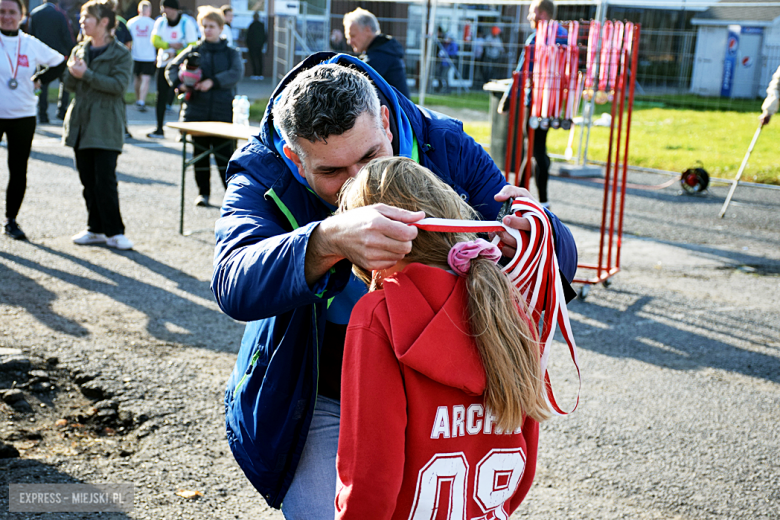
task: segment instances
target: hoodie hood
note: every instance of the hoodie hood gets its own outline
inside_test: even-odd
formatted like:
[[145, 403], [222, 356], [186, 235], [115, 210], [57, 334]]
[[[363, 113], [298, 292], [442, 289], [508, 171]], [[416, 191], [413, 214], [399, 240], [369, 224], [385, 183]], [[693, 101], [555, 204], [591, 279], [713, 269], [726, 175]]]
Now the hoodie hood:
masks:
[[404, 55], [404, 49], [393, 37], [382, 34], [378, 34], [372, 41], [367, 50], [373, 53], [381, 53], [396, 58], [403, 59]]
[[483, 395], [486, 385], [486, 376], [476, 345], [471, 337], [467, 317], [467, 306], [468, 298], [465, 279], [439, 268], [414, 263], [384, 281], [385, 298], [388, 311], [392, 344], [399, 362], [441, 384], [459, 389], [471, 395]]

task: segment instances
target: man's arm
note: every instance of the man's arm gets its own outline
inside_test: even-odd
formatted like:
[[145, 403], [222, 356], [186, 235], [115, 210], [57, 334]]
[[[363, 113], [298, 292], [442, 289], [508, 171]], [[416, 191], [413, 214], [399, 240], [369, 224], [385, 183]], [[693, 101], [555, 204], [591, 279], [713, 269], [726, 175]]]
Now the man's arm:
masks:
[[232, 161], [230, 166], [240, 171], [232, 172], [220, 219], [216, 223], [216, 249], [211, 288], [222, 310], [236, 320], [251, 321], [278, 315], [291, 309], [330, 298], [342, 290], [350, 277], [351, 264], [342, 260], [351, 260], [369, 269], [379, 269], [393, 265], [409, 251], [417, 229], [392, 220], [383, 214], [404, 215], [408, 222], [419, 220], [423, 215], [393, 208], [388, 209], [364, 208], [332, 217], [321, 222], [311, 222], [292, 231], [273, 201], [265, 198], [267, 187], [261, 186]]

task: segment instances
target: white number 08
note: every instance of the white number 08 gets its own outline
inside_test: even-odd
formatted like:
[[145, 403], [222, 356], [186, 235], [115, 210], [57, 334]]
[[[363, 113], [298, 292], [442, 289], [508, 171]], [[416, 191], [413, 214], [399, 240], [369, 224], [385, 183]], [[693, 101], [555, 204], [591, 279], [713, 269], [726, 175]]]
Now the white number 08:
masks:
[[[446, 520], [466, 520], [467, 486], [469, 467], [465, 454], [459, 453], [436, 454], [419, 472], [414, 501], [409, 520], [431, 520], [438, 517], [440, 508], [447, 508]], [[503, 520], [508, 519], [508, 515], [502, 506], [516, 491], [525, 468], [525, 456], [521, 448], [513, 449], [492, 449], [477, 465], [474, 480], [474, 498], [485, 515], [469, 520], [477, 520], [488, 517]]]

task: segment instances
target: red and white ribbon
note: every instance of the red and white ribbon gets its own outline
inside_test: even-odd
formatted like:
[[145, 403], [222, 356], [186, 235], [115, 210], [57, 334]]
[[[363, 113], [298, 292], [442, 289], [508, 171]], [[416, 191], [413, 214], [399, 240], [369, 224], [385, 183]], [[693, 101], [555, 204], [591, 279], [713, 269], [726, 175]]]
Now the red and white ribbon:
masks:
[[[420, 229], [439, 232], [487, 232], [506, 231], [516, 239], [518, 246], [515, 255], [503, 271], [520, 291], [527, 303], [536, 324], [543, 318], [540, 342], [542, 347], [541, 366], [545, 382], [545, 398], [555, 415], [566, 415], [577, 409], [581, 386], [581, 377], [576, 345], [571, 328], [556, 255], [550, 221], [543, 209], [530, 198], [516, 198], [511, 209], [513, 214], [528, 219], [531, 228], [529, 232], [522, 233], [499, 222], [488, 222], [426, 218], [412, 224]], [[561, 329], [579, 378], [579, 386], [575, 403], [571, 411], [565, 412], [556, 401], [548, 371], [550, 356], [556, 325]]]

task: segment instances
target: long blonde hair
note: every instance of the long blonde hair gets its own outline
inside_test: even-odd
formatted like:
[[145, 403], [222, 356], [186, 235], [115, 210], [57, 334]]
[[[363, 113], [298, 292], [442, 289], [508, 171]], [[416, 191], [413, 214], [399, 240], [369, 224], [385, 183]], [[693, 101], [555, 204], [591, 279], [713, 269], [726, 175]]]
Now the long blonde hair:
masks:
[[[496, 264], [486, 258], [473, 259], [467, 276], [468, 308], [468, 323], [482, 360], [487, 380], [485, 399], [486, 406], [496, 418], [496, 425], [504, 431], [512, 431], [521, 426], [525, 414], [540, 422], [551, 415], [543, 394], [544, 389], [540, 364], [540, 350], [536, 333], [532, 329], [525, 310], [526, 305], [521, 295]], [[424, 211], [427, 217], [455, 219], [473, 219], [477, 215], [452, 189], [428, 170], [409, 159], [395, 157], [376, 159], [367, 164], [355, 178], [348, 181], [341, 190], [340, 211], [381, 203], [412, 211]], [[456, 243], [475, 239], [476, 235], [467, 233], [443, 233], [420, 230], [405, 260], [448, 269], [447, 258], [449, 251]], [[372, 275], [355, 265], [355, 273], [368, 283]]]

